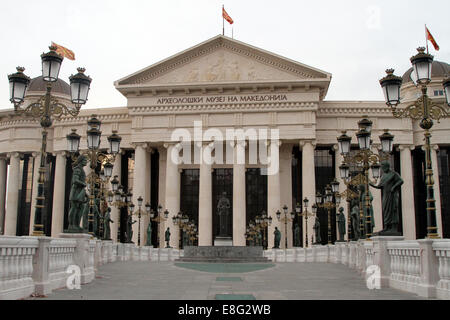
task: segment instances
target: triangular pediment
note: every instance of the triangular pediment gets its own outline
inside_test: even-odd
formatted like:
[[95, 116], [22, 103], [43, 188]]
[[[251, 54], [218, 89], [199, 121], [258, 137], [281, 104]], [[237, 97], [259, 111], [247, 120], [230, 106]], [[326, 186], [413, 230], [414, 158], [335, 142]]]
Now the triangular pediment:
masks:
[[116, 88], [138, 86], [166, 86], [184, 84], [265, 82], [273, 81], [284, 82], [303, 80], [331, 80], [331, 74], [257, 48], [230, 38], [220, 35], [153, 65], [115, 82]]

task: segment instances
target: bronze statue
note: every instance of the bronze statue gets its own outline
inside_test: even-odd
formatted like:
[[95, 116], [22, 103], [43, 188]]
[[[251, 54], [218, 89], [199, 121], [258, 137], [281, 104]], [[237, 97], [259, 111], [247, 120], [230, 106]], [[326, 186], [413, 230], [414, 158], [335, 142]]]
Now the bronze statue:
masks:
[[133, 230], [132, 225], [138, 221], [133, 221], [133, 218], [131, 214], [129, 214], [127, 220], [127, 243], [135, 243], [132, 240], [133, 234]]
[[110, 223], [114, 223], [110, 216], [111, 208], [108, 207], [106, 210], [105, 215], [104, 222], [103, 220], [104, 226], [104, 235], [103, 239], [106, 240], [111, 240], [111, 238], [110, 231], [111, 233], [110, 227]]
[[300, 237], [300, 229], [299, 224], [296, 224], [294, 230], [294, 247], [300, 247], [300, 242], [301, 244]]
[[170, 245], [170, 240], [171, 232], [170, 234], [170, 229], [169, 226], [165, 232], [165, 238], [166, 244], [166, 248], [171, 248]]
[[71, 188], [69, 198], [70, 203], [69, 216], [69, 224], [68, 228], [66, 232], [71, 233], [78, 233], [86, 231], [80, 227], [81, 219], [88, 205], [86, 198], [86, 175], [84, 171], [84, 167], [87, 163], [87, 158], [81, 154], [76, 160], [73, 166], [73, 171], [72, 175]]
[[147, 235], [146, 246], [152, 246], [152, 225], [151, 225], [152, 223], [150, 219], [147, 230]]
[[355, 241], [359, 240], [360, 236], [360, 212], [359, 205], [355, 203], [357, 202], [352, 202], [351, 213], [350, 212], [351, 218], [351, 222], [353, 233], [353, 239], [351, 239]]
[[404, 182], [400, 175], [396, 172], [390, 169], [390, 163], [384, 160], [381, 164], [383, 172], [380, 182], [377, 186], [372, 184], [369, 185], [382, 191], [382, 212], [384, 225], [384, 229], [377, 235], [389, 235], [394, 236], [401, 235], [398, 231], [399, 217], [399, 195], [401, 186]]
[[[360, 204], [362, 204], [363, 213], [364, 219], [364, 230], [365, 234], [369, 234], [367, 233], [373, 234], [373, 230], [375, 226], [374, 215], [373, 207], [372, 205], [373, 197], [371, 192], [369, 190], [369, 195], [370, 207], [367, 206], [367, 202], [366, 197], [367, 194], [365, 184], [364, 186], [363, 184], [358, 186], [360, 193]], [[371, 226], [371, 230], [367, 230], [367, 216], [370, 215]]]
[[344, 242], [344, 239], [346, 231], [346, 219], [344, 213], [344, 208], [342, 207], [340, 207], [338, 211], [338, 216], [337, 223], [338, 221], [339, 238], [338, 242]]
[[229, 225], [230, 208], [231, 208], [230, 200], [226, 197], [226, 192], [223, 192], [221, 197], [219, 198], [217, 206], [217, 210], [219, 218], [220, 228], [219, 236], [227, 236], [230, 234]]
[[272, 248], [276, 249], [280, 249], [281, 232], [279, 231], [277, 227], [275, 227], [274, 236], [274, 247]]
[[313, 229], [314, 229], [316, 242], [313, 244], [321, 244], [320, 226], [320, 223], [319, 218], [320, 217], [316, 216], [315, 223]]

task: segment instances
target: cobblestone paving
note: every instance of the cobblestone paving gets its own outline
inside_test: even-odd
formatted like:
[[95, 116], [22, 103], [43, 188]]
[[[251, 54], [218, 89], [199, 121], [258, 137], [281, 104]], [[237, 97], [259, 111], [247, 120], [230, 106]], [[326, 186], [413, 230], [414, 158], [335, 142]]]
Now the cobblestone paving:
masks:
[[[214, 273], [194, 270], [178, 267], [172, 262], [116, 262], [101, 266], [96, 278], [91, 284], [82, 285], [81, 290], [73, 290], [63, 289], [57, 290], [44, 299], [63, 300], [76, 300], [105, 299], [122, 300], [126, 299], [139, 300], [213, 300], [224, 295], [234, 295], [254, 297], [258, 300], [320, 300], [324, 299], [333, 300], [420, 300], [418, 296], [393, 289], [371, 290], [367, 289], [365, 282], [358, 273], [341, 264], [299, 263], [278, 263], [267, 269], [258, 271], [237, 273]], [[242, 281], [226, 281], [226, 278], [241, 278]]]

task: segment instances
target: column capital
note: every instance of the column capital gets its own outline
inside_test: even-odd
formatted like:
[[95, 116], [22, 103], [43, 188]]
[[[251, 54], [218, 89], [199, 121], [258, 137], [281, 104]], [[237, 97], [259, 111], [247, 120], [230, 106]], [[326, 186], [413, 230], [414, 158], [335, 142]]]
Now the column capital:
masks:
[[169, 142], [164, 142], [163, 147], [163, 148], [168, 149], [169, 147], [174, 146], [180, 142], [176, 141], [171, 141]]
[[20, 158], [20, 153], [18, 152], [10, 152], [12, 153], [8, 153], [7, 156], [9, 158]]
[[132, 142], [131, 144], [136, 150], [139, 147], [146, 149], [148, 145], [148, 143], [144, 142]]
[[280, 140], [268, 140], [268, 146], [270, 146], [273, 142], [277, 147], [281, 147], [282, 143], [282, 141]]
[[400, 145], [396, 148], [400, 151], [403, 151], [409, 149], [411, 151], [412, 151], [416, 148], [415, 147], [414, 145], [404, 144], [405, 145]]
[[[439, 145], [435, 144], [431, 144], [431, 150], [438, 151], [439, 149]], [[421, 148], [423, 151], [426, 151], [426, 146], [424, 145], [422, 145]]]
[[300, 148], [302, 149], [306, 144], [310, 144], [314, 149], [316, 146], [316, 140], [300, 140], [299, 143]]
[[55, 151], [52, 153], [56, 156], [59, 156], [66, 157], [71, 154], [67, 151], [65, 150], [61, 150], [59, 151]]

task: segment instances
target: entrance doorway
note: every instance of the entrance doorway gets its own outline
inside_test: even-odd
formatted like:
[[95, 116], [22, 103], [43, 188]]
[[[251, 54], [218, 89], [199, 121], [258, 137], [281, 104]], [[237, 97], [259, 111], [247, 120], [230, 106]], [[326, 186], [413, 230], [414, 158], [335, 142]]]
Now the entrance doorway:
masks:
[[213, 222], [213, 236], [214, 240], [220, 239], [223, 240], [232, 240], [232, 233], [233, 227], [232, 223], [233, 205], [233, 168], [221, 168], [219, 169], [214, 169], [212, 176], [212, 200]]

